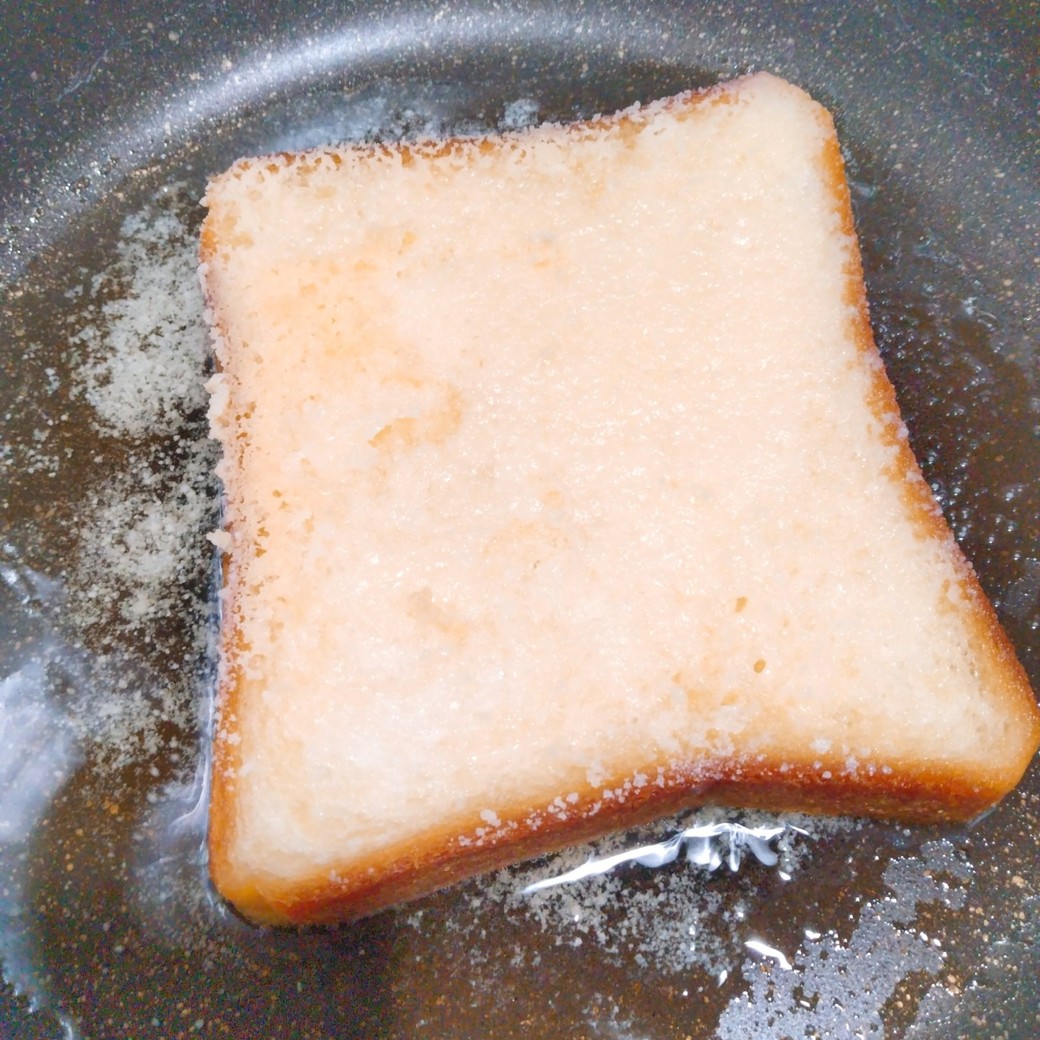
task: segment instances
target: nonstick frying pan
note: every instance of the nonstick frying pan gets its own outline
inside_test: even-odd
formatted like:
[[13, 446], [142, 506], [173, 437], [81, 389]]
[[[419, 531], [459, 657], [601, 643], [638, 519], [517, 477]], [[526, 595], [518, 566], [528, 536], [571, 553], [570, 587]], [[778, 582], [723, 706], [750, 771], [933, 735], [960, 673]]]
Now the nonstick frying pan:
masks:
[[251, 929], [213, 898], [204, 878], [205, 738], [212, 682], [213, 572], [206, 532], [218, 521], [200, 385], [208, 364], [191, 256], [205, 179], [242, 154], [388, 135], [459, 132], [600, 113], [759, 68], [799, 83], [835, 112], [852, 184], [875, 329], [924, 469], [1036, 685], [1040, 685], [1040, 377], [1034, 331], [1038, 310], [1037, 3], [862, 2], [357, 3], [67, 3], [5, 4], [0, 23], [2, 333], [0, 337], [0, 954], [0, 1037], [745, 1037], [1032, 1038], [1040, 1034], [1040, 778], [1035, 767], [1015, 795], [973, 827], [941, 830], [836, 821], [789, 832], [772, 867], [746, 855], [739, 869], [635, 868], [533, 901], [517, 895], [523, 881], [668, 832], [664, 824], [471, 883], [360, 924], [299, 934]]

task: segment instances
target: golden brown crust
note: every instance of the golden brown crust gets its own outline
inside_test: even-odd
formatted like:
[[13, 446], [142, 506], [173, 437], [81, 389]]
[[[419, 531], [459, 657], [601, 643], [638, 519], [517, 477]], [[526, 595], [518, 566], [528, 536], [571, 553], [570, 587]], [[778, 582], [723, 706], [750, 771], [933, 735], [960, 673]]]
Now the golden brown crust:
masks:
[[[884, 441], [898, 453], [887, 471], [894, 483], [902, 486], [907, 513], [922, 539], [942, 542], [959, 578], [963, 617], [972, 636], [972, 654], [988, 672], [987, 685], [1002, 692], [1004, 701], [1013, 707], [1019, 725], [1029, 730], [1033, 748], [1040, 742], [1040, 716], [1030, 681], [988, 598], [979, 584], [975, 571], [952, 535], [905, 435], [896, 392], [883, 366], [870, 323], [868, 298], [843, 158], [831, 115], [820, 105], [817, 109], [828, 130], [822, 165], [850, 249], [846, 271], [846, 300], [850, 307], [850, 337], [863, 355], [871, 359], [873, 385], [869, 403], [875, 416], [882, 425]], [[1031, 754], [1015, 764], [1012, 784], [1017, 783], [1032, 758]], [[997, 801], [1005, 792], [1000, 792], [991, 801]], [[971, 818], [972, 812], [959, 818]]]
[[[230, 644], [234, 637], [231, 627], [222, 623], [219, 650], [222, 667], [219, 677], [217, 696], [218, 711], [212, 748], [208, 845], [211, 877], [220, 892], [230, 891], [237, 887], [234, 877], [235, 872], [228, 856], [228, 850], [232, 847], [236, 828], [234, 779], [241, 765], [240, 747], [222, 738], [222, 732], [237, 715], [241, 689], [237, 674], [228, 664], [236, 659]], [[236, 587], [229, 575], [228, 557], [224, 556], [225, 587], [232, 596]]]
[[[842, 775], [842, 764], [837, 761], [778, 766], [774, 763], [721, 761], [672, 770], [661, 783], [629, 791], [624, 802], [603, 803], [599, 790], [586, 789], [565, 819], [545, 813], [534, 827], [525, 806], [491, 833], [464, 846], [456, 835], [473, 830], [475, 821], [450, 820], [420, 841], [393, 846], [366, 864], [367, 871], [344, 871], [331, 881], [327, 872], [293, 886], [235, 892], [232, 899], [245, 914], [261, 923], [288, 925], [330, 923], [360, 917], [520, 860], [544, 854], [609, 833], [703, 805], [734, 806], [827, 815], [864, 815], [929, 823], [969, 821], [990, 807], [1004, 792], [985, 779], [953, 778], [946, 772], [885, 772], [863, 768], [854, 776]], [[830, 771], [833, 779], [822, 781], [821, 774]]]
[[[464, 842], [458, 835], [479, 833], [480, 820], [448, 819], [419, 839], [390, 847], [364, 864], [316, 874], [304, 882], [283, 883], [239, 876], [228, 854], [235, 837], [235, 776], [241, 763], [238, 748], [218, 734], [214, 743], [209, 847], [212, 876], [219, 890], [247, 916], [261, 923], [298, 925], [338, 921], [363, 916], [483, 872], [704, 803], [825, 814], [857, 814], [926, 822], [970, 820], [994, 804], [1018, 781], [1032, 756], [1011, 763], [1003, 776], [952, 776], [947, 768], [852, 769], [840, 761], [784, 763], [735, 759], [693, 763], [662, 772], [661, 782], [628, 791], [624, 799], [604, 803], [601, 788], [578, 790], [578, 799], [564, 817], [545, 812], [533, 818], [529, 804], [502, 815], [501, 825]], [[821, 162], [849, 248], [845, 273], [850, 335], [873, 372], [871, 407], [896, 455], [889, 476], [905, 488], [905, 507], [922, 539], [944, 542], [955, 561], [963, 595], [961, 609], [975, 638], [975, 656], [1016, 710], [1018, 724], [1033, 733], [1032, 747], [1040, 743], [1040, 719], [1028, 680], [970, 566], [954, 542], [906, 441], [894, 390], [881, 365], [874, 342], [843, 161], [829, 113], [817, 109], [828, 131]], [[233, 624], [238, 590], [233, 560], [226, 576], [225, 624], [221, 628], [220, 727], [231, 728], [243, 693], [237, 666]], [[723, 89], [714, 88], [673, 100], [694, 115], [702, 102], [728, 103], [733, 97]], [[208, 219], [201, 234], [200, 255], [204, 264], [215, 258], [220, 233]], [[627, 126], [631, 120], [625, 115], [592, 121], [591, 126]], [[451, 155], [460, 143], [450, 140], [435, 146], [434, 154]], [[208, 298], [213, 289], [203, 278]], [[401, 149], [406, 161], [412, 150]]]
[[[228, 619], [235, 615], [238, 590], [233, 557], [225, 552], [221, 562], [223, 590], [220, 606], [220, 620], [218, 648], [219, 668], [211, 747], [209, 821], [207, 840], [211, 878], [220, 892], [232, 892], [239, 886], [228, 853], [233, 843], [236, 825], [234, 783], [233, 778], [242, 764], [239, 746], [222, 738], [225, 730], [237, 715], [241, 690], [235, 651], [236, 630]], [[207, 220], [201, 229], [199, 251], [202, 288], [205, 302], [212, 312], [214, 296], [209, 265], [214, 258], [217, 247], [217, 234]], [[217, 320], [212, 320], [211, 333], [217, 343], [224, 344], [225, 330]], [[224, 366], [219, 350], [216, 365], [219, 372]], [[225, 518], [225, 528], [233, 533], [234, 524]]]
[[[240, 662], [241, 643], [233, 619], [241, 613], [238, 601], [241, 591], [234, 552], [222, 556], [222, 584], [218, 648], [219, 665], [211, 749], [209, 817], [207, 844], [210, 877], [218, 892], [242, 913], [259, 924], [281, 924], [308, 923], [309, 919], [276, 910], [276, 903], [235, 865], [231, 852], [236, 843], [237, 815], [236, 778], [242, 765], [241, 744], [226, 738], [234, 731], [244, 693]], [[212, 309], [215, 295], [208, 266], [216, 254], [218, 237], [207, 220], [200, 235], [201, 280], [205, 302]], [[213, 338], [221, 347], [225, 342], [226, 329], [215, 318], [210, 325]], [[233, 370], [233, 362], [218, 349], [216, 367], [218, 372]], [[233, 518], [225, 516], [223, 526], [233, 540], [238, 530]], [[297, 900], [307, 891], [307, 886], [301, 886]], [[332, 894], [325, 891], [325, 902]]]

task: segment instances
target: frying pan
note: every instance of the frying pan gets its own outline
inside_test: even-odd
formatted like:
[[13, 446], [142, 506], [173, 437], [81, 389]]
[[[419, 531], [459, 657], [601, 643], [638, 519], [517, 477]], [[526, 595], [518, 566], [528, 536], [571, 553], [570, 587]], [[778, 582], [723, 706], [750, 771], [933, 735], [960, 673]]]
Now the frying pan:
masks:
[[[213, 574], [204, 532], [217, 522], [200, 386], [207, 365], [190, 257], [205, 179], [240, 155], [363, 137], [474, 130], [526, 121], [593, 115], [754, 69], [769, 69], [801, 85], [834, 111], [849, 170], [875, 328], [923, 468], [1034, 682], [1040, 687], [1040, 377], [1033, 330], [1038, 311], [1037, 3], [725, 2], [482, 3], [139, 2], [5, 4], [0, 29], [2, 334], [0, 338], [0, 912], [0, 1035], [14, 1037], [744, 1037], [1033, 1038], [1040, 1034], [1040, 863], [1035, 844], [1040, 785], [1036, 768], [1000, 808], [971, 827], [941, 830], [838, 821], [789, 832], [775, 867], [753, 860], [709, 874], [693, 865], [628, 870], [536, 899], [519, 896], [523, 881], [666, 832], [665, 824], [468, 884], [359, 924], [298, 934], [251, 929], [215, 900], [204, 879], [205, 736], [212, 683]], [[160, 367], [152, 382], [133, 383], [144, 359]]]

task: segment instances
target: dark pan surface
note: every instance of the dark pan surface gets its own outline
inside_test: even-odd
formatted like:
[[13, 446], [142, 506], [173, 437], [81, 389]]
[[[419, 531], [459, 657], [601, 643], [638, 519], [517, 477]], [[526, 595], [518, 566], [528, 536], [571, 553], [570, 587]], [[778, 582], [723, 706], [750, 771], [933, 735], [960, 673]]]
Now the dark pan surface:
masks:
[[[205, 179], [242, 154], [404, 132], [465, 132], [533, 120], [591, 115], [754, 69], [771, 69], [806, 88], [835, 112], [849, 167], [876, 331], [924, 469], [1037, 687], [1040, 683], [1040, 378], [1035, 335], [1038, 304], [1037, 4], [800, 3], [324, 4], [114, 3], [5, 4], [0, 19], [0, 272], [0, 965], [0, 1037], [695, 1037], [1035, 1038], [1040, 1032], [1040, 777], [1035, 766], [1018, 792], [973, 828], [941, 831], [835, 821], [787, 838], [780, 864], [706, 873], [685, 865], [627, 873], [529, 899], [516, 894], [525, 882], [582, 862], [586, 849], [477, 881], [355, 926], [298, 934], [252, 930], [214, 901], [204, 879], [205, 733], [212, 677], [213, 589], [208, 531], [218, 517], [201, 388], [208, 360], [191, 255]], [[661, 825], [599, 845], [599, 853], [669, 834]]]

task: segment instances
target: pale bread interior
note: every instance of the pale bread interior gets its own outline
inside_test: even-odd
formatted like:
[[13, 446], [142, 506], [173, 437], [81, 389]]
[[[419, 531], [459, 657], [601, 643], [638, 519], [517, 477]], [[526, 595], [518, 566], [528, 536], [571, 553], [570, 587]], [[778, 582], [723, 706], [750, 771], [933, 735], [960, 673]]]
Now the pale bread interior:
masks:
[[981, 619], [978, 591], [912, 462], [865, 324], [856, 244], [829, 166], [836, 156], [831, 120], [801, 92], [769, 76], [753, 76], [706, 97], [677, 98], [571, 129], [551, 126], [486, 141], [362, 148], [241, 162], [211, 186], [203, 253], [221, 371], [211, 382], [213, 428], [225, 447], [228, 569], [218, 764], [224, 874], [283, 889], [364, 873], [386, 848], [448, 832], [461, 848], [620, 801], [681, 771], [691, 782], [755, 762], [814, 771], [820, 785], [923, 771], [1013, 786], [1037, 744], [1035, 706], [1018, 668]]

